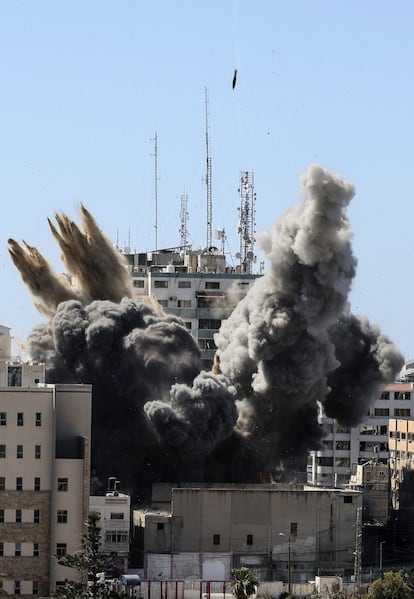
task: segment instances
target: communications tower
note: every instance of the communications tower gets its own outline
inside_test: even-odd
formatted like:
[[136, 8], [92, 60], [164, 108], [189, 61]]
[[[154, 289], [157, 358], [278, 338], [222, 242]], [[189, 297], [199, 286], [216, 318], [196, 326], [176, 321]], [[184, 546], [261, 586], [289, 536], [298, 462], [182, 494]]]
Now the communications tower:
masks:
[[185, 249], [187, 245], [187, 236], [188, 232], [187, 229], [187, 225], [189, 217], [188, 212], [188, 195], [184, 192], [181, 196], [180, 224], [180, 247]]
[[240, 174], [240, 183], [239, 190], [240, 200], [238, 233], [240, 237], [240, 251], [237, 255], [240, 260], [241, 273], [252, 274], [253, 265], [256, 261], [256, 257], [254, 253], [255, 237], [256, 233], [255, 210], [256, 194], [254, 190], [254, 173], [250, 171], [242, 171]]

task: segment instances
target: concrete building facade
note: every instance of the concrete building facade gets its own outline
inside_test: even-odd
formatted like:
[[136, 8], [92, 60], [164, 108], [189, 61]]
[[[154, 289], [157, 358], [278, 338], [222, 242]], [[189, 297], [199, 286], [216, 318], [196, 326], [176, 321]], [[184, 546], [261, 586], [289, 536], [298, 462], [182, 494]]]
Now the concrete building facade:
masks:
[[351, 572], [354, 566], [355, 532], [358, 509], [362, 504], [362, 496], [358, 491], [309, 488], [298, 485], [215, 485], [191, 487], [183, 486], [171, 489], [171, 508], [160, 504], [157, 509], [134, 512], [134, 524], [144, 530], [144, 574], [146, 578], [199, 578], [209, 580], [229, 580], [232, 568], [246, 566], [254, 570], [261, 580], [283, 579], [295, 582], [309, 580], [319, 570], [328, 573]]
[[[97, 512], [100, 516], [99, 525], [101, 529], [101, 552], [109, 558], [113, 558], [115, 567], [123, 573], [127, 573], [130, 541], [130, 529], [131, 515], [130, 496], [115, 489], [111, 489], [104, 496], [90, 496], [90, 512]], [[119, 481], [114, 481], [115, 485]]]
[[[91, 403], [91, 385], [48, 385], [44, 383], [44, 366], [11, 360], [10, 355], [0, 363], [0, 373], [7, 374], [2, 379], [0, 389], [0, 571], [2, 575], [1, 588], [10, 595], [47, 596], [55, 589], [56, 583], [72, 576], [74, 572], [59, 565], [55, 557], [78, 550], [89, 506]], [[14, 377], [7, 375], [11, 365], [14, 370]], [[4, 326], [0, 333], [1, 341], [5, 330]], [[2, 349], [9, 344], [0, 341]]]
[[351, 475], [355, 474], [357, 466], [373, 460], [381, 464], [387, 464], [390, 456], [389, 447], [389, 429], [390, 419], [395, 418], [411, 419], [414, 415], [414, 397], [413, 382], [396, 382], [383, 387], [373, 400], [366, 417], [357, 427], [344, 427], [333, 419], [325, 417], [321, 412], [319, 420], [327, 435], [323, 440], [323, 449], [310, 453], [308, 463], [308, 483], [317, 486], [343, 486], [348, 485]]
[[147, 296], [155, 297], [165, 312], [182, 318], [196, 341], [201, 353], [203, 368], [211, 369], [216, 348], [213, 335], [219, 330], [222, 321], [228, 317], [237, 304], [246, 294], [249, 288], [260, 275], [241, 272], [240, 268], [227, 267], [224, 253], [214, 252], [196, 252], [188, 251], [184, 253], [177, 250], [167, 250], [154, 253], [132, 254], [125, 255], [129, 263], [137, 300]]

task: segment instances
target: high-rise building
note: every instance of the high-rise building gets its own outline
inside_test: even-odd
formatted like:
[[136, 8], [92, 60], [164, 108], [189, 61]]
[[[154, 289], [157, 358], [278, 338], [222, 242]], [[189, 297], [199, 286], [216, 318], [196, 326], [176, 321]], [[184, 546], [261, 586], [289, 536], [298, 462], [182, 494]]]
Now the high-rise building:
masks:
[[260, 275], [242, 271], [240, 267], [235, 268], [226, 266], [226, 257], [222, 251], [182, 251], [178, 248], [149, 253], [126, 254], [129, 264], [137, 299], [148, 297], [156, 299], [166, 313], [181, 317], [200, 348], [203, 369], [211, 369], [215, 352], [214, 334], [219, 330], [222, 321], [228, 317], [236, 305], [246, 294], [248, 290]]
[[381, 464], [387, 464], [390, 457], [389, 444], [389, 433], [390, 419], [411, 419], [414, 415], [414, 383], [408, 382], [397, 382], [383, 386], [373, 401], [366, 416], [357, 427], [344, 427], [335, 420], [327, 417], [321, 412], [319, 420], [327, 434], [322, 441], [323, 449], [311, 452], [309, 456], [308, 467], [308, 484], [320, 486], [343, 486], [349, 483], [351, 474], [356, 474], [357, 465], [365, 464], [371, 460]]
[[0, 327], [0, 349], [5, 352], [0, 364], [0, 567], [2, 589], [10, 595], [47, 596], [55, 589], [56, 584], [77, 575], [73, 571], [58, 564], [57, 558], [78, 549], [89, 507], [91, 404], [91, 385], [44, 384], [44, 366], [13, 360], [10, 355], [10, 329]]

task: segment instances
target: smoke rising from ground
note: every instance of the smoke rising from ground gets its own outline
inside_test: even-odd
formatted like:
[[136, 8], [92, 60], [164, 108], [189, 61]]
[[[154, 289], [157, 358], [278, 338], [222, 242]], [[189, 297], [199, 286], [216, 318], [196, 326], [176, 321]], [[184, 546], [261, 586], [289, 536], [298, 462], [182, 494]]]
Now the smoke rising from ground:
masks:
[[308, 450], [319, 447], [323, 432], [317, 418], [320, 403], [328, 414], [345, 424], [357, 424], [378, 386], [393, 379], [404, 361], [389, 339], [368, 321], [349, 314], [347, 299], [356, 267], [346, 209], [355, 191], [351, 184], [315, 164], [302, 178], [304, 201], [287, 211], [261, 241], [270, 266], [237, 306], [216, 336], [217, 358], [212, 373], [202, 372], [198, 347], [181, 320], [164, 314], [147, 303], [134, 301], [130, 275], [119, 252], [101, 232], [91, 214], [81, 206], [83, 232], [65, 215], [56, 216], [57, 227], [49, 221], [74, 287], [52, 269], [35, 247], [9, 240], [9, 253], [41, 310], [51, 318], [47, 324], [36, 326], [29, 338], [30, 357], [46, 363], [48, 381], [89, 383], [93, 384], [93, 467], [96, 478], [104, 483], [108, 475], [116, 475], [130, 491], [146, 494], [153, 480], [191, 482], [196, 480], [257, 482], [261, 471], [274, 478], [289, 478], [293, 471], [304, 470]]

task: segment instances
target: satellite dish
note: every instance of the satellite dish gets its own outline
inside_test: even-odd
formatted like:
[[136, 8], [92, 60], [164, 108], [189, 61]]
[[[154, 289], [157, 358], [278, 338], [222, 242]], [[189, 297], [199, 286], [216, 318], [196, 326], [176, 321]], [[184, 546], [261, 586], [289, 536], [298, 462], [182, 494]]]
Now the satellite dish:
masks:
[[235, 256], [238, 260], [241, 256], [240, 252], [237, 252], [235, 255]]
[[216, 229], [215, 232], [215, 239], [220, 240], [222, 240], [224, 236], [224, 229]]
[[249, 260], [252, 260], [254, 257], [254, 255], [252, 251], [248, 251], [246, 257], [247, 255], [247, 259]]

